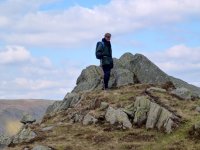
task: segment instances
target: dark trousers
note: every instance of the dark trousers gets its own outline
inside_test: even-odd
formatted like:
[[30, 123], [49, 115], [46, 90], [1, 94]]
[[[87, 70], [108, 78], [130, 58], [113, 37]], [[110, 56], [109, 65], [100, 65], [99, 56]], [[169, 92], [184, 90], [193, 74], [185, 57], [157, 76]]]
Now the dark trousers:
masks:
[[104, 74], [104, 88], [108, 88], [108, 81], [109, 83], [111, 69], [109, 65], [104, 65], [106, 66], [102, 66], [102, 67]]

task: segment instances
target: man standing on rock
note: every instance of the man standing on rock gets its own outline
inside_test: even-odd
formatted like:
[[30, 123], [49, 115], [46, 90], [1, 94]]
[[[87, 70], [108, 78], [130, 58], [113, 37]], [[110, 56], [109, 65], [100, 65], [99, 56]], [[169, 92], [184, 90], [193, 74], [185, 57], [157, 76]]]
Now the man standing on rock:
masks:
[[100, 59], [102, 70], [103, 68], [104, 76], [104, 85], [103, 89], [105, 90], [108, 89], [108, 83], [110, 78], [110, 74], [111, 70], [113, 67], [112, 51], [110, 39], [111, 39], [111, 35], [110, 33], [106, 33], [104, 37], [101, 42], [98, 42], [96, 48], [96, 55], [97, 59]]

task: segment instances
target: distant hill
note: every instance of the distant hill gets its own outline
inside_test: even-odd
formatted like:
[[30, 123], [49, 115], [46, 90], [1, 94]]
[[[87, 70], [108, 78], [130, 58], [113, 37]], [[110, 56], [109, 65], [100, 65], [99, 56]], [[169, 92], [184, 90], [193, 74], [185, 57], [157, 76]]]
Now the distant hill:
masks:
[[46, 108], [54, 102], [55, 101], [38, 99], [37, 100], [33, 99], [25, 99], [21, 100], [17, 99], [19, 100], [0, 100], [0, 134], [6, 134], [10, 135], [15, 134], [15, 133], [19, 128], [21, 125], [19, 122], [19, 121], [25, 113], [29, 113], [30, 114], [38, 120], [40, 120], [44, 114], [46, 110]]

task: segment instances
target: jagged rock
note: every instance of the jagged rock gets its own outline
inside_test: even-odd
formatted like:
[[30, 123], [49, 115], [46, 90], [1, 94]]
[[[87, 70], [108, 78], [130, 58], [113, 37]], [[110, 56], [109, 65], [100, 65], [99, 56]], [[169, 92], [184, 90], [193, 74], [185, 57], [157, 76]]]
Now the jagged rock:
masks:
[[141, 97], [136, 97], [136, 100], [134, 104], [134, 108], [133, 110], [135, 111], [134, 116], [134, 123], [138, 125], [139, 126], [146, 122], [148, 111], [149, 113], [150, 105], [150, 99], [149, 101], [148, 97], [144, 96], [139, 96]]
[[55, 102], [47, 108], [46, 113], [47, 114], [54, 112], [56, 112], [60, 110], [60, 107], [62, 103], [62, 101], [57, 101]]
[[171, 76], [169, 76], [171, 81], [172, 83], [173, 81], [173, 85], [174, 84], [176, 88], [182, 88], [183, 87], [189, 90], [190, 90], [190, 91], [192, 95], [193, 96], [197, 98], [200, 98], [200, 88], [193, 85], [189, 84], [186, 82], [182, 80], [175, 78]]
[[86, 125], [95, 124], [98, 120], [88, 113], [85, 117], [84, 115], [83, 121], [83, 125]]
[[164, 89], [155, 87], [151, 87], [149, 88], [145, 91], [149, 92], [153, 91], [163, 93], [168, 92]]
[[11, 144], [12, 140], [10, 137], [4, 135], [0, 135], [0, 146], [5, 147], [3, 146], [7, 146]]
[[156, 126], [159, 130], [163, 129], [166, 131], [164, 132], [170, 133], [172, 132], [172, 128], [173, 124], [172, 118], [176, 117], [170, 112], [166, 109], [164, 108], [162, 108], [160, 116], [156, 125]]
[[[192, 91], [195, 91], [196, 94], [199, 98], [200, 92], [200, 88], [196, 87], [176, 78], [169, 76], [160, 69], [146, 57], [140, 54], [137, 54], [133, 55], [130, 53], [124, 53], [126, 54], [122, 55], [120, 59], [118, 59], [114, 58], [114, 67], [111, 72], [111, 75], [109, 83], [109, 87], [113, 87], [117, 86], [126, 85], [130, 83], [142, 83], [163, 84], [167, 82], [172, 82], [175, 86], [176, 87], [184, 87]], [[77, 93], [83, 91], [90, 91], [96, 89], [101, 89], [103, 86], [103, 72], [101, 68], [96, 66], [92, 65], [83, 70], [77, 80], [76, 85], [72, 92]]]
[[153, 129], [155, 126], [160, 116], [162, 108], [161, 110], [161, 108], [158, 104], [151, 102], [150, 107], [150, 111], [149, 111], [147, 120], [146, 124], [146, 128], [149, 129]]
[[133, 84], [134, 82], [134, 74], [127, 69], [116, 69], [114, 74], [116, 82], [116, 86], [119, 87], [124, 85]]
[[104, 110], [108, 108], [109, 106], [110, 105], [106, 102], [101, 102], [100, 109], [100, 110]]
[[11, 141], [15, 144], [21, 143], [24, 142], [29, 142], [37, 137], [36, 133], [32, 131], [29, 127], [22, 127], [22, 128], [18, 133], [18, 134], [13, 137], [13, 141]]
[[63, 100], [64, 101], [57, 101], [48, 107], [46, 113], [47, 114], [54, 112], [57, 112], [62, 110], [66, 110], [71, 107], [74, 107], [76, 103], [78, 103], [81, 98], [81, 96], [79, 94], [75, 93], [68, 93]]
[[35, 122], [37, 121], [35, 120], [37, 119], [33, 118], [34, 117], [29, 114], [27, 114], [23, 116], [20, 122], [24, 124], [30, 123], [31, 124]]
[[131, 61], [129, 65], [126, 66], [126, 68], [127, 68], [135, 74], [140, 83], [146, 83], [159, 84], [164, 83], [171, 80], [170, 79], [169, 76], [161, 70], [147, 58], [143, 55], [139, 54], [135, 54], [132, 61]]
[[95, 65], [91, 66], [90, 66], [85, 69], [81, 72], [81, 74], [78, 78], [76, 83], [77, 85], [72, 92], [77, 92], [75, 93], [82, 91], [88, 91], [96, 89], [101, 89], [103, 86], [102, 81], [103, 81], [102, 79], [103, 75], [102, 75], [103, 73], [100, 67], [94, 66]]
[[128, 118], [127, 114], [124, 112], [122, 111], [124, 110], [118, 109], [116, 110], [111, 107], [110, 106], [107, 110], [106, 115], [105, 114], [106, 121], [110, 122], [110, 124], [112, 124], [119, 123], [123, 125], [123, 127], [131, 129], [129, 128], [132, 128], [132, 125], [129, 119]]
[[187, 89], [182, 87], [183, 88], [178, 88], [172, 91], [171, 90], [171, 94], [172, 94], [184, 100], [191, 100], [192, 99], [192, 95], [191, 91]]
[[123, 67], [124, 67], [128, 64], [134, 59], [134, 55], [130, 53], [126, 53], [122, 55], [119, 60]]
[[52, 149], [46, 146], [38, 145], [36, 146], [31, 150], [52, 150]]

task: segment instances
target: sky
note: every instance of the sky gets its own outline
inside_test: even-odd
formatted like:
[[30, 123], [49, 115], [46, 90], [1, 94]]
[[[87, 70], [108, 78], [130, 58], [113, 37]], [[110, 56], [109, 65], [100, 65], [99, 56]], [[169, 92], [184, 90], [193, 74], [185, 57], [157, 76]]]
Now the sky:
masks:
[[111, 40], [114, 58], [118, 58], [126, 52], [137, 53], [143, 54], [168, 74], [181, 79], [196, 86], [200, 86], [200, 17], [200, 0], [107, 0], [90, 0], [86, 1], [80, 0], [1, 0], [0, 5], [0, 99], [17, 99], [36, 98], [59, 100], [63, 99], [67, 92], [70, 92], [76, 84], [76, 80], [83, 69], [90, 65], [99, 65], [99, 61], [95, 56], [95, 49], [96, 43], [102, 39], [104, 33], [109, 32], [113, 35]]

